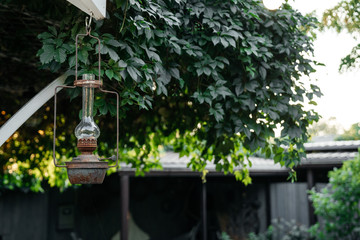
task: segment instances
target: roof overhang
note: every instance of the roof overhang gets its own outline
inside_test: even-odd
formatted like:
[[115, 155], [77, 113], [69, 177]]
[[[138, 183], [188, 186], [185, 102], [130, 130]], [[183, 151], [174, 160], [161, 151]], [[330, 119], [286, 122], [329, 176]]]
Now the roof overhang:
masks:
[[[179, 153], [171, 152], [166, 152], [160, 155], [160, 162], [162, 166], [162, 170], [158, 170], [154, 169], [144, 174], [147, 176], [202, 176], [202, 172], [193, 171], [187, 166], [190, 161], [190, 157], [184, 156], [180, 157]], [[289, 169], [280, 166], [280, 164], [275, 164], [272, 159], [268, 159], [256, 157], [250, 157], [250, 161], [252, 162], [252, 166], [249, 169], [250, 176], [272, 176], [287, 175], [289, 170]], [[221, 172], [217, 171], [214, 163], [208, 161], [206, 168], [207, 172], [208, 170], [207, 176], [224, 176], [228, 175]], [[129, 165], [124, 163], [120, 163], [120, 168], [118, 171], [120, 175], [135, 175], [135, 169]], [[241, 169], [240, 167], [235, 169], [236, 171]], [[232, 176], [230, 173], [228, 176]]]
[[[339, 142], [307, 143], [305, 147], [309, 152], [306, 157], [301, 160], [301, 164], [295, 168], [297, 169], [320, 168], [327, 169], [341, 166], [343, 162], [354, 158], [359, 154], [358, 149], [360, 145], [360, 141], [337, 141]], [[188, 165], [191, 160], [190, 157], [184, 156], [180, 157], [179, 153], [171, 152], [166, 152], [160, 155], [160, 163], [162, 166], [162, 170], [152, 170], [145, 175], [148, 176], [200, 176], [203, 173], [195, 172], [188, 168]], [[249, 159], [252, 164], [248, 166], [250, 176], [279, 176], [288, 174], [289, 170], [288, 168], [284, 167], [277, 163], [275, 165], [274, 160], [254, 156], [250, 156]], [[129, 164], [121, 163], [121, 168], [118, 170], [120, 175], [135, 175], [135, 170]], [[216, 171], [216, 167], [214, 163], [208, 161], [206, 168], [209, 176], [224, 176], [224, 173]]]
[[66, 0], [84, 12], [90, 15], [94, 14], [93, 15], [93, 17], [98, 20], [102, 19], [106, 17], [106, 0]]

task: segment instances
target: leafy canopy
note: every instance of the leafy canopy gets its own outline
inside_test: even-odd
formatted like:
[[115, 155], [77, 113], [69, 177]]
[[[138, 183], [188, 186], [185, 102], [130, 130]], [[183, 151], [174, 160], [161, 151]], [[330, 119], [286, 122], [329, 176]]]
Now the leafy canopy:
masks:
[[[307, 141], [307, 127], [319, 117], [314, 111], [305, 109], [303, 103], [316, 104], [312, 97], [321, 95], [319, 88], [313, 84], [306, 85], [300, 78], [311, 75], [315, 63], [310, 60], [312, 53], [312, 38], [307, 35], [307, 29], [315, 26], [316, 19], [303, 16], [285, 3], [280, 10], [272, 12], [265, 9], [260, 1], [246, 0], [219, 1], [215, 0], [201, 1], [197, 0], [115, 0], [108, 3], [108, 18], [93, 25], [92, 34], [102, 39], [100, 47], [102, 69], [101, 74], [106, 88], [116, 89], [121, 97], [121, 140], [121, 160], [130, 164], [141, 173], [153, 167], [159, 167], [159, 152], [170, 149], [192, 158], [189, 165], [192, 169], [205, 172], [206, 163], [215, 162], [217, 170], [235, 174], [236, 178], [247, 184], [251, 182], [248, 169], [251, 164], [246, 156], [260, 150], [267, 156], [288, 167], [294, 167], [304, 154], [303, 143]], [[43, 67], [59, 73], [69, 69], [75, 70], [75, 35], [85, 31], [83, 20], [85, 16], [69, 7], [59, 27], [50, 26], [48, 31], [38, 36], [42, 43], [38, 55]], [[86, 72], [97, 74], [97, 42], [85, 37], [79, 45], [80, 74]], [[116, 110], [115, 103], [109, 96], [97, 95], [95, 106], [98, 115], [114, 114]], [[103, 136], [115, 135], [110, 124], [101, 128]], [[76, 98], [80, 91], [68, 91], [71, 99]], [[274, 130], [281, 126], [281, 137], [275, 138]], [[104, 151], [112, 147], [111, 143], [105, 143]], [[70, 75], [68, 83], [74, 79]]]
[[[356, 37], [359, 33], [360, 29], [360, 2], [357, 0], [341, 0], [335, 7], [324, 12], [322, 20], [322, 28], [333, 28], [338, 32], [346, 30], [348, 32], [352, 34]], [[355, 45], [350, 53], [341, 60], [340, 70], [347, 70], [359, 67], [360, 49], [360, 44]]]

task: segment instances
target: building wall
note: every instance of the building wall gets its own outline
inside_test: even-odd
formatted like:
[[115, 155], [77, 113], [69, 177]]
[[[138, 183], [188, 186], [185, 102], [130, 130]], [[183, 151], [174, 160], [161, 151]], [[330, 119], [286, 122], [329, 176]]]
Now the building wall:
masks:
[[60, 192], [56, 189], [49, 189], [44, 193], [5, 192], [0, 198], [0, 240], [21, 240], [25, 239], [44, 240], [69, 240], [110, 239], [114, 236], [120, 227], [120, 214], [119, 177], [116, 175], [106, 178], [104, 185], [84, 186]]
[[278, 219], [282, 218], [288, 221], [295, 220], [295, 222], [309, 227], [309, 208], [308, 204], [307, 183], [271, 183], [270, 186], [271, 219]]
[[[120, 181], [119, 176], [113, 175], [106, 178], [103, 185], [84, 186], [62, 192], [54, 189], [42, 194], [10, 192], [0, 196], [0, 240], [35, 239], [39, 240], [88, 239], [119, 239], [114, 236], [120, 231]], [[306, 183], [276, 183], [256, 182], [246, 187], [231, 177], [207, 177], [207, 216], [208, 240], [217, 239], [217, 234], [223, 231], [230, 233], [236, 239], [244, 239], [250, 231], [261, 232], [265, 230], [270, 219], [281, 218], [292, 220], [305, 225], [309, 224]], [[130, 211], [131, 225], [130, 236], [140, 229], [145, 234], [152, 240], [170, 240], [196, 230], [197, 239], [201, 239], [201, 189], [202, 183], [200, 177], [141, 177], [139, 178], [130, 178]]]

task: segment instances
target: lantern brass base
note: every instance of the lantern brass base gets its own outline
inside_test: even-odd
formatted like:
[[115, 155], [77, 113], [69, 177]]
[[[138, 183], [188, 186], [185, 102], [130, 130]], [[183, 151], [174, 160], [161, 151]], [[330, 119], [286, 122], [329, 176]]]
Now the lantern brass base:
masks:
[[106, 172], [108, 168], [108, 163], [99, 161], [97, 157], [92, 153], [97, 147], [97, 142], [96, 138], [85, 138], [83, 139], [79, 139], [77, 145], [78, 149], [81, 151], [81, 155], [75, 158], [70, 162], [66, 162], [66, 166], [69, 180], [73, 184], [101, 184], [105, 177]]

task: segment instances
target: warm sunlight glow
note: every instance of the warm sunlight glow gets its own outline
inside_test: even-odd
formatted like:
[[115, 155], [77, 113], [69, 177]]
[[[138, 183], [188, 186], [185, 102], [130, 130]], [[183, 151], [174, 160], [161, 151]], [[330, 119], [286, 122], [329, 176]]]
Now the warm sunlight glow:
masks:
[[38, 130], [38, 132], [40, 135], [44, 135], [45, 134], [44, 130]]
[[284, 0], [263, 0], [263, 3], [266, 8], [270, 10], [276, 10], [282, 5], [283, 1]]

